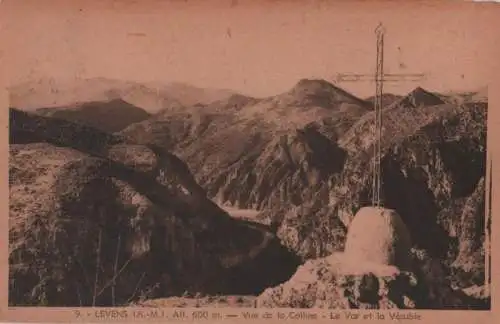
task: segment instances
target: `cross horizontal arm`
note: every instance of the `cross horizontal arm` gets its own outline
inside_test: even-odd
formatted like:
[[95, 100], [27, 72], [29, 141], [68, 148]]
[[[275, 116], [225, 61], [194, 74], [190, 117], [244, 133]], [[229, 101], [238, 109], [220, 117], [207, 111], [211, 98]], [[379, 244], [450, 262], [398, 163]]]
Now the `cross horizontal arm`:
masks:
[[[410, 81], [420, 81], [426, 78], [424, 74], [413, 73], [415, 74], [384, 74], [380, 80], [384, 82], [389, 82]], [[375, 82], [377, 79], [375, 75], [367, 74], [349, 74], [345, 73], [343, 74], [338, 74], [336, 78], [336, 82], [349, 82], [368, 81]]]

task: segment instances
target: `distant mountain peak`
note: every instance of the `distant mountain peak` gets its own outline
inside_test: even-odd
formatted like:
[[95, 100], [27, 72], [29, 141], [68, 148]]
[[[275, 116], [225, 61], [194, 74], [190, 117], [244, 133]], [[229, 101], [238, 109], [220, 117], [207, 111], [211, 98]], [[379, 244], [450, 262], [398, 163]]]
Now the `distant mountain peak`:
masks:
[[340, 88], [329, 82], [323, 79], [310, 79], [304, 78], [299, 80], [291, 90], [291, 92], [298, 93], [307, 93], [311, 94], [318, 93], [335, 93], [355, 98], [361, 101], [356, 97], [345, 90]]
[[294, 87], [294, 89], [301, 90], [305, 90], [324, 89], [335, 89], [334, 85], [323, 79], [313, 79], [303, 78], [298, 81]]
[[[71, 105], [67, 107], [80, 108], [94, 108], [99, 107], [102, 105], [121, 105], [126, 108], [132, 107], [143, 110], [143, 109], [136, 107], [130, 103], [123, 99], [118, 97], [114, 98], [112, 97], [110, 98], [106, 98], [102, 100], [94, 100], [83, 102], [78, 102], [73, 105]], [[55, 107], [58, 108], [60, 107]]]
[[444, 104], [445, 102], [438, 96], [426, 90], [419, 86], [413, 90], [404, 97], [395, 103], [394, 105], [399, 106], [403, 106], [414, 107], [414, 108], [422, 106], [430, 106]]
[[291, 90], [287, 94], [295, 97], [297, 101], [303, 102], [312, 100], [314, 102], [318, 101], [327, 105], [334, 105], [340, 103], [345, 103], [356, 104], [362, 106], [369, 104], [365, 101], [323, 79], [312, 79], [304, 78], [299, 80]]

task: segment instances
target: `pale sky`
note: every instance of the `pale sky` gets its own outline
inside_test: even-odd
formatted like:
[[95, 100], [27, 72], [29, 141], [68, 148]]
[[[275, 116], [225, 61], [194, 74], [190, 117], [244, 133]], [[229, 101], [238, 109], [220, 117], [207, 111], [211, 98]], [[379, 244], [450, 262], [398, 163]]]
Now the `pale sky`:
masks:
[[[237, 5], [231, 5], [232, 1], [160, 1], [156, 0], [128, 1], [43, 1], [4, 0], [0, 7], [0, 20], [5, 59], [11, 84], [45, 78], [61, 79], [102, 77], [138, 81], [180, 81], [203, 87], [228, 88], [256, 96], [266, 96], [286, 91], [301, 78], [320, 78], [331, 80], [338, 72], [373, 73], [375, 69], [375, 28], [380, 20], [386, 26], [385, 51], [385, 73], [427, 73], [427, 80], [419, 84], [412, 82], [384, 87], [387, 92], [405, 92], [418, 86], [437, 91], [474, 89], [487, 85], [492, 59], [499, 57], [497, 30], [491, 27], [493, 12], [478, 5], [450, 7], [439, 5], [396, 4], [384, 7], [366, 1], [361, 8], [346, 2], [306, 1], [239, 1]], [[374, 93], [374, 86], [370, 83], [345, 83], [340, 86], [358, 95], [366, 96]]]

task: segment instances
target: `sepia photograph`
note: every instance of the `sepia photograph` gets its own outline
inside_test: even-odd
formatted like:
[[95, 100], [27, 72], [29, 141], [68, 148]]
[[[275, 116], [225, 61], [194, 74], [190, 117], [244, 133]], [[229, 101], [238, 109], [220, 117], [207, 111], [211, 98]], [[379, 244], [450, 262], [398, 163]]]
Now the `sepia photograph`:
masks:
[[8, 33], [8, 137], [8, 285], [8, 307], [105, 307], [302, 309], [491, 310], [491, 228], [492, 172], [488, 131], [488, 66], [482, 63], [493, 58], [483, 48], [495, 42], [495, 29], [487, 30], [481, 20], [487, 10], [466, 10], [457, 5], [443, 18], [443, 7], [412, 4], [397, 12], [397, 6], [371, 8], [367, 1], [355, 8], [343, 2], [313, 1], [206, 1], [48, 1], [27, 1], [2, 2], [3, 33]]

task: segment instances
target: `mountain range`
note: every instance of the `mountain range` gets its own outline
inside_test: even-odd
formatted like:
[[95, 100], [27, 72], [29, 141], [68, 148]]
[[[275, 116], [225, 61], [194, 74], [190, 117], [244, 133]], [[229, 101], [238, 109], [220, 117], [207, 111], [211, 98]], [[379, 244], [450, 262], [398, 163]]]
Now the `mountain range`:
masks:
[[[72, 259], [73, 271], [83, 277], [95, 264], [95, 250], [100, 251], [100, 228], [107, 246], [118, 246], [118, 250], [102, 251], [108, 260], [134, 260], [123, 281], [141, 281], [141, 291], [154, 290], [150, 298], [178, 295], [183, 291], [210, 294], [260, 294], [265, 288], [280, 287], [278, 292], [268, 290], [259, 297], [259, 303], [272, 306], [271, 295], [285, 307], [293, 307], [295, 301], [282, 298], [297, 284], [291, 276], [301, 262], [312, 268], [323, 267], [322, 259], [342, 250], [349, 224], [358, 209], [370, 204], [373, 154], [373, 98], [361, 99], [323, 80], [301, 79], [289, 91], [265, 98], [255, 98], [228, 91], [180, 91], [155, 93], [144, 90], [146, 86], [128, 83], [124, 86], [98, 80], [97, 85], [69, 87], [58, 95], [42, 90], [13, 90], [11, 107], [11, 249], [11, 280], [27, 283], [14, 289], [15, 300], [20, 304], [29, 294], [31, 303], [38, 303], [42, 295], [32, 293], [41, 283], [34, 279], [35, 270], [24, 268], [29, 259], [48, 252], [52, 260], [45, 264], [47, 287], [59, 283], [69, 292], [78, 289], [73, 281], [61, 279], [69, 275], [63, 268], [52, 269]], [[439, 276], [439, 285], [460, 293], [471, 287], [484, 285], [484, 231], [487, 96], [482, 92], [463, 94], [438, 94], [418, 87], [404, 96], [385, 94], [384, 99], [382, 138], [382, 198], [384, 206], [394, 209], [401, 215], [412, 235], [416, 256], [421, 250], [444, 269]], [[134, 299], [130, 291], [117, 292], [120, 284], [105, 286], [117, 268], [110, 262], [103, 269], [104, 292], [95, 303], [103, 305]], [[72, 234], [83, 247], [50, 252], [52, 237], [60, 233], [60, 243], [79, 220], [86, 229]], [[168, 269], [150, 265], [163, 254], [172, 260]], [[245, 219], [230, 217], [234, 210], [250, 211]], [[82, 272], [74, 258], [75, 254], [91, 267]], [[92, 290], [87, 287], [84, 304], [92, 303]], [[305, 298], [312, 302], [319, 297], [304, 289]], [[144, 282], [140, 278], [145, 269], [154, 269]], [[471, 300], [453, 295], [466, 307]], [[196, 266], [204, 269], [198, 279], [194, 274]], [[167, 285], [173, 280], [179, 283], [175, 290]], [[41, 208], [34, 197], [46, 202]], [[64, 303], [54, 297], [48, 303]], [[37, 215], [48, 215], [36, 223]], [[33, 161], [42, 161], [35, 170]], [[22, 230], [30, 223], [31, 231]], [[257, 269], [267, 269], [261, 275]], [[32, 111], [27, 113], [13, 107]]]
[[9, 89], [11, 107], [27, 110], [37, 109], [41, 107], [65, 107], [90, 102], [108, 101], [118, 99], [124, 100], [151, 113], [164, 109], [176, 109], [181, 107], [194, 105], [199, 103], [206, 104], [231, 96], [234, 92], [229, 90], [201, 88], [178, 82], [165, 83], [157, 82], [136, 82], [102, 78], [62, 80], [47, 78], [13, 85]]

